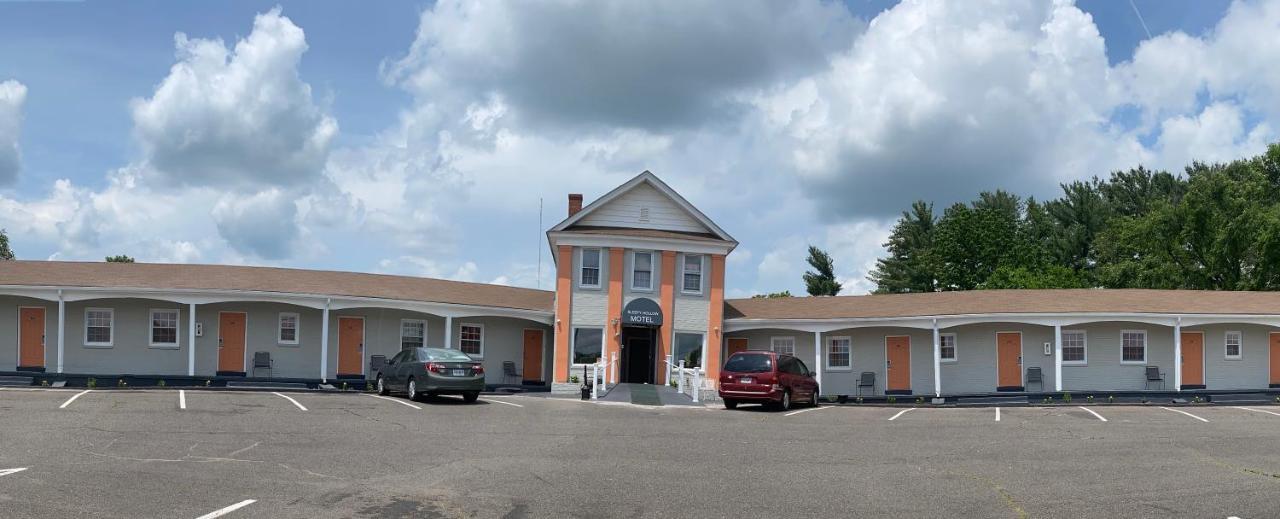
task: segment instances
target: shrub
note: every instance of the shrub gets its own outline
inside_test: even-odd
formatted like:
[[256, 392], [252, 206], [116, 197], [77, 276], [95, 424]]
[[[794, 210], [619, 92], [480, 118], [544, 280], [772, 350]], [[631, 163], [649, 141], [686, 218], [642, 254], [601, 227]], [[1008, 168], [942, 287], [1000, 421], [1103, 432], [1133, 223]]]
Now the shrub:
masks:
[[118, 379], [117, 386], [118, 388], [122, 388], [127, 387], [127, 382], [123, 379]]
[[1063, 403], [1068, 403], [1072, 402], [1072, 395], [1069, 393], [1063, 393], [1062, 398]]
[[1109, 395], [1108, 398], [1108, 403], [1113, 403], [1115, 402], [1115, 398], [1114, 395]]
[[887, 403], [892, 404], [896, 403], [896, 396], [888, 396], [886, 400], [887, 400]]
[[[858, 404], [862, 404], [864, 400], [863, 401], [863, 397], [859, 396], [856, 399], [856, 403]], [[1277, 401], [1280, 401], [1280, 397], [1277, 397]]]
[[915, 401], [918, 404], [922, 404], [924, 401], [923, 397], [917, 397]]
[[157, 383], [157, 387], [161, 387], [162, 388], [167, 386], [166, 382], [164, 379], [160, 379]]
[[341, 389], [345, 391], [349, 389], [349, 385], [347, 382], [343, 382], [341, 388]]
[[207, 379], [206, 380], [203, 386], [207, 387], [211, 386], [211, 380]]
[[91, 377], [87, 379], [86, 384], [87, 388], [96, 388], [97, 386], [97, 381], [96, 379]]
[[1087, 402], [1091, 404], [1094, 403], [1094, 396], [1092, 395], [1088, 395], [1087, 398]]
[[42, 379], [41, 382], [41, 386], [44, 387], [48, 387], [50, 384], [48, 380], [49, 379]]
[[576, 375], [572, 375], [570, 378], [569, 382], [576, 384], [580, 382], [580, 378]]

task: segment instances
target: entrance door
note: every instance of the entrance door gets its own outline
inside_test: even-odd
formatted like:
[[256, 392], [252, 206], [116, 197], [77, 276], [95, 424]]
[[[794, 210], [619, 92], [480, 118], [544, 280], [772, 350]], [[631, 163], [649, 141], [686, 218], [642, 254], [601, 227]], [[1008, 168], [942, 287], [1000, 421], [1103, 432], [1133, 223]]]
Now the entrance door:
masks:
[[542, 382], [543, 341], [543, 330], [524, 330], [523, 345], [523, 366], [522, 371], [523, 381], [528, 382]]
[[247, 314], [235, 312], [222, 312], [219, 316], [219, 337], [218, 372], [243, 376], [245, 372], [244, 366], [246, 335], [246, 324]]
[[362, 358], [364, 335], [364, 319], [357, 317], [339, 317], [339, 335], [337, 376], [361, 376], [363, 372], [363, 365]]
[[997, 391], [1021, 391], [1023, 387], [1021, 375], [1022, 355], [1022, 341], [1021, 334], [1016, 332], [1001, 332], [997, 334], [998, 356], [998, 378]]
[[727, 341], [727, 353], [725, 358], [726, 360], [735, 353], [745, 351], [747, 351], [749, 342], [747, 338], [729, 338]]
[[628, 337], [625, 344], [625, 350], [623, 354], [623, 382], [632, 383], [653, 383], [653, 347], [652, 340], [648, 337]]
[[911, 391], [910, 354], [910, 336], [887, 336], [886, 341], [886, 347], [887, 391]]
[[1203, 332], [1182, 332], [1181, 340], [1182, 357], [1181, 361], [1182, 381], [1181, 379], [1182, 388], [1191, 389], [1204, 388], [1204, 355]]
[[18, 370], [33, 370], [42, 371], [45, 366], [45, 309], [38, 307], [24, 307], [19, 310], [20, 325], [19, 330], [19, 357]]
[[1280, 386], [1280, 332], [1273, 332], [1269, 334], [1269, 347], [1270, 383], [1273, 387]]

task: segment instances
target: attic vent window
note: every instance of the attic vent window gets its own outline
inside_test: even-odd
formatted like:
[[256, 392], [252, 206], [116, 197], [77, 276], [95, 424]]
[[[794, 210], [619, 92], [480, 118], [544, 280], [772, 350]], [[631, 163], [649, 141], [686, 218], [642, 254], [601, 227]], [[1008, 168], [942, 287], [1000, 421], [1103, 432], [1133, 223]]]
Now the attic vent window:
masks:
[[639, 215], [639, 221], [643, 223], [648, 223], [650, 220], [649, 211], [649, 207], [641, 207]]

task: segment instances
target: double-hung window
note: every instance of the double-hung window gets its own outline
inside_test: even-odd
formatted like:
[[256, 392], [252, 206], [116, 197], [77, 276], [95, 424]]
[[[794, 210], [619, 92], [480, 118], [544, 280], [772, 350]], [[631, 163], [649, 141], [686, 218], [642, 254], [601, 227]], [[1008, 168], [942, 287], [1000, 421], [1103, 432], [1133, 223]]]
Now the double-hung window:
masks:
[[1062, 356], [1062, 363], [1065, 365], [1085, 365], [1087, 362], [1087, 341], [1085, 332], [1080, 330], [1063, 330], [1061, 333], [1062, 342], [1061, 346]]
[[653, 258], [653, 253], [649, 252], [633, 252], [632, 279], [632, 289], [648, 291], [652, 290]]
[[601, 249], [586, 248], [581, 249], [579, 287], [600, 288], [601, 266]]
[[179, 311], [176, 309], [153, 309], [150, 314], [151, 322], [150, 341], [150, 345], [154, 347], [165, 347], [176, 348], [178, 345], [178, 331]]
[[1227, 331], [1225, 335], [1225, 358], [1228, 360], [1240, 360], [1242, 357], [1242, 333], [1238, 331]]
[[464, 353], [476, 358], [483, 357], [483, 326], [479, 324], [470, 324], [464, 323], [460, 325], [460, 350]]
[[278, 344], [295, 345], [299, 344], [299, 313], [280, 313], [278, 317]]
[[1142, 330], [1126, 330], [1121, 332], [1121, 344], [1122, 354], [1121, 363], [1146, 364], [1146, 332]]
[[940, 360], [943, 362], [955, 362], [957, 359], [957, 343], [955, 334], [939, 334], [939, 340]]
[[402, 349], [423, 347], [425, 345], [426, 323], [424, 320], [414, 319], [406, 319], [401, 321], [401, 343]]
[[851, 368], [851, 339], [848, 337], [832, 337], [827, 340], [828, 347], [826, 367], [830, 370], [846, 370]]
[[795, 356], [795, 337], [771, 337], [771, 350], [776, 353]]
[[85, 314], [85, 346], [110, 347], [113, 343], [113, 328], [114, 314], [113, 309], [105, 308], [87, 308]]
[[700, 294], [702, 291], [702, 284], [703, 262], [704, 256], [700, 255], [685, 255], [683, 258], [682, 273], [682, 292], [692, 294]]

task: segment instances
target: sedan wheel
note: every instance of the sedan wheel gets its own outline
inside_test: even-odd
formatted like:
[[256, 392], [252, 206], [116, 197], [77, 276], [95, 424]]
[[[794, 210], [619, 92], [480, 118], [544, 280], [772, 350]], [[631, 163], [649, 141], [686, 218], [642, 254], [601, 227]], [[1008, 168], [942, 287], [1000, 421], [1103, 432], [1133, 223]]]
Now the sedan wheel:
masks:
[[417, 400], [418, 394], [416, 387], [416, 380], [410, 379], [407, 384], [407, 397], [411, 400]]
[[387, 389], [383, 376], [379, 375], [376, 380], [377, 394], [385, 396], [389, 394], [389, 390]]

